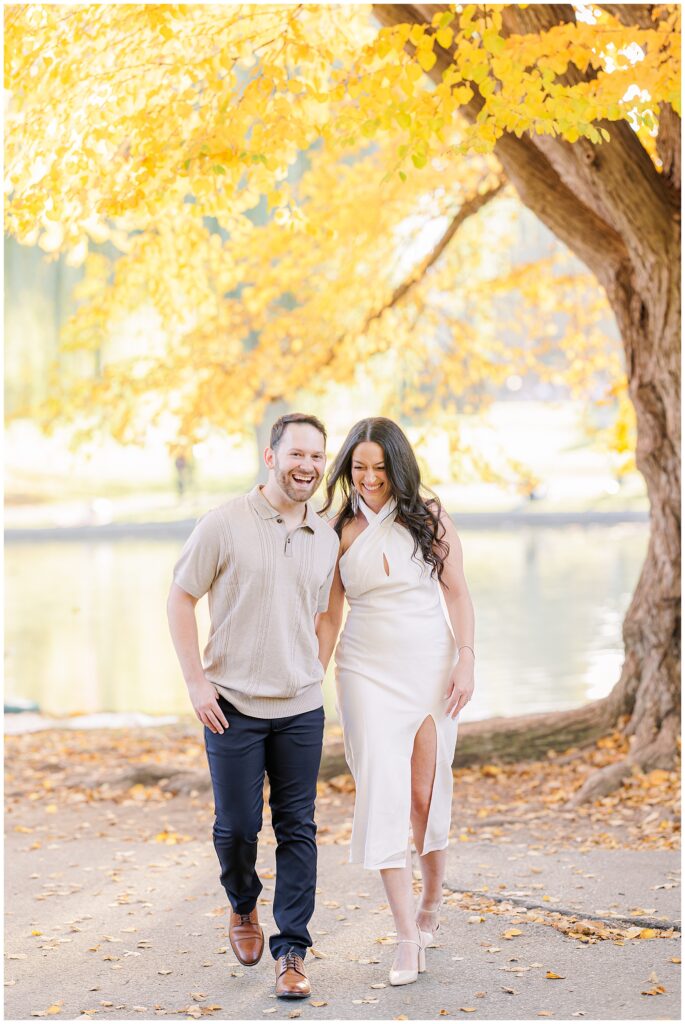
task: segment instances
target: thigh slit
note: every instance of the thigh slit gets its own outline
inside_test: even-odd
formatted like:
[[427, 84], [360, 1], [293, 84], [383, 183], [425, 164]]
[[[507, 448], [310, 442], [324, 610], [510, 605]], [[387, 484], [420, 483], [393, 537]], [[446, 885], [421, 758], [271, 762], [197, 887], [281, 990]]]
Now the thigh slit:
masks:
[[[419, 772], [421, 776], [420, 783], [422, 790], [426, 785], [426, 777], [430, 770], [430, 793], [427, 803], [424, 825], [424, 833], [421, 850], [416, 851], [422, 856], [427, 831], [435, 794], [438, 753], [438, 736], [437, 727], [433, 714], [428, 714], [415, 733], [412, 754], [412, 798], [413, 796], [415, 775]], [[431, 761], [429, 770], [427, 761]], [[432, 746], [432, 756], [429, 754]], [[417, 739], [419, 746], [417, 750]]]

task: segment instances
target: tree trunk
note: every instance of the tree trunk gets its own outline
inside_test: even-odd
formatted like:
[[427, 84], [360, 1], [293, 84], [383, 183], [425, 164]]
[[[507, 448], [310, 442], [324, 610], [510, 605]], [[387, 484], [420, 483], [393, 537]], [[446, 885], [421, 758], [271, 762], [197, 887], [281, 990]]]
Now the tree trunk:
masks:
[[[553, 136], [516, 137], [506, 134], [496, 143], [495, 152], [521, 199], [596, 275], [606, 292], [622, 335], [630, 394], [637, 416], [637, 464], [646, 481], [651, 510], [651, 535], [645, 565], [624, 623], [625, 660], [621, 676], [608, 699], [578, 711], [510, 720], [506, 729], [493, 722], [481, 732], [479, 742], [502, 755], [507, 746], [519, 750], [529, 736], [532, 750], [544, 742], [559, 750], [568, 729], [573, 731], [572, 746], [590, 742], [625, 715], [632, 749], [624, 761], [589, 777], [577, 800], [592, 799], [612, 789], [636, 765], [643, 768], [672, 766], [677, 756], [680, 708], [679, 674], [680, 656], [680, 289], [680, 119], [670, 107], [662, 107], [657, 148], [663, 162], [663, 174], [658, 171], [626, 122], [605, 124], [612, 140], [597, 147], [583, 138], [572, 144]], [[504, 8], [504, 34], [538, 32], [575, 18], [571, 5], [539, 4]], [[373, 10], [381, 24], [430, 23], [434, 14], [448, 9], [446, 5], [376, 5]], [[651, 23], [652, 5], [603, 5], [626, 24]], [[430, 74], [438, 83], [453, 54], [436, 46], [437, 61]], [[463, 108], [464, 116], [473, 122], [484, 103], [475, 84], [473, 99]], [[573, 68], [566, 79], [577, 81], [581, 76]]]

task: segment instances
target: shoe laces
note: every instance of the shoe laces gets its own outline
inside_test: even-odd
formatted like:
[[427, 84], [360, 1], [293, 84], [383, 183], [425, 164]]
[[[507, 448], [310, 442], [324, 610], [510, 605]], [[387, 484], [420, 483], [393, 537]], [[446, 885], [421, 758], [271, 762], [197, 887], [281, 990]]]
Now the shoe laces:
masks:
[[298, 961], [301, 959], [291, 947], [284, 956], [286, 970], [289, 969], [299, 970]]
[[240, 913], [240, 925], [246, 925], [251, 924], [251, 917], [250, 913]]

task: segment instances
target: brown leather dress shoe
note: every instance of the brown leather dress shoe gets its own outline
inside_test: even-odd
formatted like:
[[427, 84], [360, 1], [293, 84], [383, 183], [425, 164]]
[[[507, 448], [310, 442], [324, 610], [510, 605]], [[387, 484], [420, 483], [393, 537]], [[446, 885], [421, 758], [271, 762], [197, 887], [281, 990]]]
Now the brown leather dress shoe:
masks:
[[311, 986], [305, 972], [303, 959], [292, 950], [288, 950], [287, 954], [283, 955], [276, 960], [276, 984], [275, 991], [277, 996], [283, 998], [305, 998], [311, 995]]
[[256, 906], [249, 914], [243, 914], [231, 912], [229, 928], [229, 940], [234, 953], [239, 962], [245, 966], [252, 966], [257, 964], [261, 958], [264, 947], [264, 937], [262, 929], [259, 924]]

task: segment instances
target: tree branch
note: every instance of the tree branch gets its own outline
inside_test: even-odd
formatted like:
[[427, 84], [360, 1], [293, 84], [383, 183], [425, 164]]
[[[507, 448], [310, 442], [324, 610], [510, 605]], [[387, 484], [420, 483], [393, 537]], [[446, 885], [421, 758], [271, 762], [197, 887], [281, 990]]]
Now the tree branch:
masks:
[[[605, 221], [582, 203], [572, 190], [565, 185], [554, 168], [528, 137], [505, 134], [496, 142], [495, 153], [524, 204], [556, 235], [578, 255], [605, 285], [613, 280], [619, 265], [625, 260], [627, 253], [620, 238]], [[444, 5], [375, 4], [374, 14], [382, 25], [409, 23], [430, 24], [433, 14], [446, 10]], [[453, 51], [435, 47], [437, 61], [430, 73], [432, 80], [439, 83], [445, 70], [452, 64]], [[484, 103], [475, 84], [472, 99], [461, 108], [464, 117], [473, 124]]]
[[388, 301], [367, 317], [361, 332], [366, 330], [373, 321], [380, 318], [384, 313], [402, 300], [425, 276], [430, 269], [438, 260], [463, 223], [495, 198], [506, 185], [505, 179], [501, 178], [497, 185], [486, 192], [475, 195], [464, 203], [435, 246], [421, 264], [412, 272], [410, 276], [397, 287]]
[[[582, 259], [608, 289], [613, 288], [617, 274], [631, 252], [634, 269], [648, 273], [656, 254], [661, 259], [670, 244], [673, 210], [663, 187], [663, 180], [628, 124], [611, 124], [612, 141], [597, 147], [583, 139], [573, 145], [549, 136], [521, 137], [506, 132], [495, 145], [495, 153], [524, 203]], [[542, 31], [574, 17], [571, 5], [537, 4], [522, 8], [506, 6], [504, 32]], [[382, 25], [409, 23], [430, 24], [434, 14], [446, 10], [445, 5], [376, 4], [373, 11]], [[454, 58], [454, 45], [448, 50], [435, 46], [437, 60], [429, 75], [437, 84]], [[474, 97], [460, 109], [467, 120], [474, 123], [483, 104], [477, 85], [472, 86]], [[636, 169], [630, 177], [631, 201], [626, 202], [626, 166]]]
[[624, 26], [629, 27], [633, 26], [645, 29], [654, 27], [655, 22], [652, 16], [652, 12], [655, 5], [649, 4], [607, 4], [603, 3], [596, 5], [601, 9], [607, 12], [621, 22]]
[[660, 107], [659, 116], [659, 129], [657, 139], [657, 152], [663, 166], [662, 175], [669, 183], [674, 191], [679, 195], [681, 180], [681, 119], [670, 104], [663, 103]]
[[[358, 333], [364, 333], [372, 322], [380, 318], [384, 313], [402, 300], [424, 277], [429, 270], [438, 260], [447, 246], [464, 222], [475, 214], [498, 195], [506, 185], [506, 181], [502, 179], [494, 187], [483, 193], [475, 195], [465, 202], [450, 223], [438, 242], [416, 270], [395, 289], [391, 297], [377, 309], [367, 315]], [[316, 364], [316, 369], [321, 370], [334, 362], [340, 346], [344, 341], [347, 334], [342, 334], [335, 339], [325, 357]], [[270, 401], [281, 401], [284, 395], [269, 395]], [[265, 392], [263, 387], [257, 397], [263, 397]]]
[[[619, 121], [601, 124], [610, 132], [611, 141], [596, 145], [583, 138], [572, 144], [559, 137], [548, 135], [531, 136], [531, 141], [546, 157], [562, 179], [590, 210], [609, 224], [626, 242], [636, 264], [650, 264], [656, 256], [662, 257], [671, 243], [673, 205], [652, 160], [627, 122]], [[505, 9], [503, 19], [506, 34], [533, 34], [544, 33], [559, 24], [575, 21], [575, 13], [571, 5], [534, 4], [521, 8], [512, 4]], [[569, 84], [588, 79], [573, 67], [570, 74], [560, 76], [560, 81]], [[630, 178], [626, 178], [626, 166], [631, 168]], [[626, 184], [630, 190], [630, 197], [626, 196]]]

